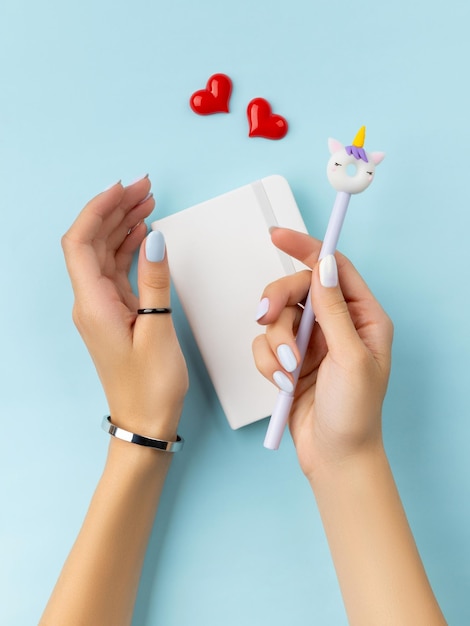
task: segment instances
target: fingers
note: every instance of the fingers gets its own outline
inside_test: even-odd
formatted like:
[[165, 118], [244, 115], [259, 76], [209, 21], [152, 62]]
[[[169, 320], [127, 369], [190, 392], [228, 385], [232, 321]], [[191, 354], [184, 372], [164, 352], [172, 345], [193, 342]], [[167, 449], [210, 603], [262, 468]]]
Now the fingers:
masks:
[[[117, 250], [127, 238], [138, 226], [144, 220], [148, 217], [155, 207], [155, 201], [152, 193], [149, 192], [135, 204], [126, 205], [125, 209], [121, 206], [116, 212], [116, 224], [113, 231], [107, 234], [107, 247], [111, 250]], [[148, 188], [148, 180], [146, 185], [134, 185], [144, 188], [137, 197], [138, 200]], [[127, 202], [129, 197], [125, 197]]]
[[254, 339], [252, 347], [256, 366], [262, 375], [273, 383], [281, 390], [291, 394], [294, 388], [292, 374], [284, 370], [277, 359], [265, 335], [260, 335]]
[[[115, 245], [114, 249], [118, 247], [129, 230], [142, 218], [131, 214], [135, 209], [151, 199], [150, 191], [151, 185], [148, 175], [146, 175], [127, 186], [122, 188], [122, 192], [114, 209], [106, 217], [99, 232], [97, 233], [96, 238], [109, 240], [115, 238], [116, 230], [119, 234], [122, 240]], [[151, 209], [145, 217], [153, 210], [153, 204], [145, 207]], [[109, 190], [103, 193], [108, 194]]]
[[[125, 188], [117, 183], [91, 200], [85, 207], [62, 239], [62, 244], [67, 266], [75, 293], [89, 290], [101, 277], [105, 268], [115, 264], [120, 268], [129, 269], [132, 256], [145, 235], [146, 228], [138, 225], [150, 214], [155, 205], [153, 198], [149, 193], [150, 182], [147, 176]], [[139, 231], [134, 235], [135, 230]]]
[[63, 238], [81, 243], [87, 243], [93, 240], [98, 236], [104, 225], [116, 209], [122, 198], [124, 191], [120, 181], [105, 191], [99, 194], [87, 203]]
[[[161, 309], [170, 307], [170, 276], [164, 237], [160, 231], [151, 231], [141, 245], [138, 264], [138, 275], [139, 309]], [[138, 314], [134, 331], [134, 345], [143, 345], [152, 350], [156, 349], [157, 345], [162, 349], [170, 354], [169, 348], [174, 340], [174, 329], [170, 313], [157, 313], [153, 314]]]
[[274, 228], [271, 232], [271, 238], [274, 245], [289, 255], [299, 260], [309, 267], [313, 268], [318, 259], [320, 253], [322, 242], [306, 234], [283, 228]]
[[112, 236], [109, 239], [109, 246], [111, 250], [117, 248], [115, 256], [116, 267], [119, 271], [123, 271], [127, 274], [130, 268], [134, 254], [141, 244], [147, 233], [147, 227], [144, 220], [151, 213], [155, 206], [155, 201], [152, 194], [148, 194], [128, 215], [120, 227], [116, 229]]
[[[273, 243], [280, 249], [312, 268], [317, 264], [320, 253], [322, 242], [306, 234], [288, 229], [280, 228], [276, 228], [272, 230], [271, 236]], [[341, 287], [345, 298], [348, 302], [363, 299], [376, 300], [365, 282], [357, 271], [347, 257], [336, 251], [335, 256], [338, 269], [341, 279]]]
[[[345, 358], [355, 358], [364, 354], [364, 349], [368, 349], [377, 357], [384, 355], [383, 363], [387, 361], [392, 333], [392, 324], [362, 278], [347, 258], [340, 254], [326, 256], [319, 264], [317, 260], [321, 247], [321, 243], [304, 234], [284, 229], [273, 229], [272, 240], [282, 250], [314, 268], [312, 272], [306, 271], [283, 278], [267, 286], [263, 293], [256, 317], [260, 324], [267, 325], [266, 334], [256, 339], [253, 347], [257, 366], [264, 376], [273, 381], [274, 372], [279, 370], [290, 379], [289, 360], [290, 353], [282, 346], [286, 345], [290, 347], [294, 356], [299, 358], [294, 338], [299, 320], [299, 308], [295, 304], [304, 300], [309, 288], [311, 288], [312, 305], [319, 327], [310, 343], [309, 352], [309, 364], [316, 363], [316, 368], [328, 349], [332, 356], [343, 362]], [[312, 354], [313, 349], [317, 350], [320, 346], [319, 354]], [[322, 339], [315, 343], [315, 336]]]
[[362, 278], [349, 261], [344, 262], [338, 278], [338, 265], [334, 255], [328, 255], [313, 269], [311, 290], [312, 304], [319, 325], [325, 338], [329, 353], [336, 362], [352, 366], [371, 356], [387, 371], [390, 366], [390, 352], [393, 335], [393, 325], [379, 303], [373, 296]]
[[267, 326], [266, 333], [256, 338], [253, 344], [253, 351], [256, 365], [259, 371], [282, 390], [289, 393], [293, 390], [293, 380], [292, 373], [296, 368], [299, 362], [300, 356], [295, 339], [295, 334], [303, 309], [297, 304], [304, 301], [309, 289], [311, 281], [311, 272], [306, 270], [282, 278], [270, 284], [265, 288], [256, 313], [256, 318], [259, 323]]
[[311, 280], [311, 271], [305, 270], [282, 278], [268, 285], [265, 289], [261, 298], [256, 315], [256, 320], [261, 324], [269, 324], [276, 320], [283, 309], [287, 306], [294, 306], [304, 301], [309, 289]]
[[118, 227], [128, 228], [124, 231], [122, 239], [129, 229], [136, 225], [145, 213], [149, 214], [154, 206], [149, 195], [151, 183], [147, 176], [127, 187], [123, 187], [120, 182], [94, 197], [84, 208], [64, 237], [77, 242], [88, 243], [97, 239], [105, 240], [111, 236]]
[[62, 238], [62, 246], [64, 253], [67, 267], [75, 294], [79, 292], [82, 285], [98, 279], [101, 273], [100, 263], [96, 253], [92, 247], [92, 243], [98, 235], [104, 224], [119, 203], [123, 192], [121, 184], [117, 183], [106, 191], [93, 198], [85, 207]]
[[349, 311], [348, 305], [344, 297], [339, 283], [337, 262], [334, 255], [328, 255], [322, 259], [313, 272], [311, 297], [317, 321], [320, 326], [325, 337], [329, 352], [334, 356], [336, 352], [338, 356], [350, 352], [353, 347], [362, 343], [359, 337]]
[[263, 294], [258, 311], [257, 318], [261, 324], [267, 324], [266, 333], [256, 338], [253, 344], [253, 352], [258, 370], [282, 390], [290, 393], [293, 389], [293, 380], [292, 373], [296, 368], [300, 359], [300, 354], [295, 341], [295, 335], [303, 309], [296, 303], [305, 298], [309, 288], [311, 272], [305, 271], [281, 279], [267, 286]]
[[152, 231], [147, 236], [141, 246], [139, 258], [138, 271], [139, 308], [166, 308], [170, 306], [170, 277], [164, 237], [160, 231]]
[[[300, 355], [295, 340], [295, 333], [303, 310], [296, 304], [282, 309], [276, 316], [275, 322], [267, 326], [266, 333], [256, 338], [253, 344], [253, 349], [256, 366], [261, 373], [284, 391], [289, 392], [293, 391], [293, 379], [292, 374], [300, 361]], [[271, 287], [272, 300], [276, 302], [276, 295], [273, 290], [280, 287], [279, 283]], [[270, 315], [274, 315], [273, 310]]]

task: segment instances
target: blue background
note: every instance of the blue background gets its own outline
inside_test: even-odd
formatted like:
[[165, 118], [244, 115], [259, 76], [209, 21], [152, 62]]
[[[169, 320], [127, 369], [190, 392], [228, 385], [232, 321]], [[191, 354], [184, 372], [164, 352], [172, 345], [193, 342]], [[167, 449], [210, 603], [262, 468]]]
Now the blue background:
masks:
[[[152, 217], [166, 215], [267, 175], [279, 173], [289, 180], [310, 233], [322, 237], [334, 197], [325, 175], [328, 136], [350, 143], [362, 123], [368, 127], [366, 149], [387, 151], [372, 188], [352, 202], [339, 246], [357, 266], [395, 322], [394, 365], [384, 415], [385, 443], [412, 527], [433, 587], [451, 625], [470, 624], [470, 466], [468, 285], [470, 269], [468, 179], [470, 142], [468, 69], [470, 4], [465, 0], [372, 3], [257, 0], [135, 1], [2, 0], [0, 11], [0, 164], [2, 241], [0, 498], [0, 623], [17, 626], [36, 623], [79, 528], [104, 461], [108, 440], [98, 426], [107, 406], [88, 355], [71, 321], [72, 296], [60, 249], [60, 237], [89, 198], [122, 177], [124, 184], [149, 171], [158, 205]], [[180, 429], [188, 445], [174, 461], [149, 549], [136, 610], [135, 625], [247, 626], [297, 624], [344, 625], [346, 618], [319, 516], [307, 483], [300, 472], [289, 436], [276, 454], [262, 448], [266, 422], [234, 432], [228, 427], [178, 305], [174, 317], [189, 366], [192, 383]], [[187, 99], [216, 71], [231, 75], [234, 85], [230, 114], [200, 118], [190, 111]], [[246, 104], [254, 97], [263, 96], [291, 122], [288, 136], [280, 142], [247, 138]]]

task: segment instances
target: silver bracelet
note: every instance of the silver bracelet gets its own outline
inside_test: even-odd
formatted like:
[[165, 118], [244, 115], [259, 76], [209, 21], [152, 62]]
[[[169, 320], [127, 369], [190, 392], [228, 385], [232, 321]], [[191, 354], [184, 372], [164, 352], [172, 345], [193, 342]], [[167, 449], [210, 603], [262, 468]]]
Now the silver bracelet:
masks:
[[111, 423], [111, 416], [109, 415], [103, 417], [101, 427], [102, 425], [103, 430], [112, 436], [127, 442], [156, 449], [161, 451], [174, 453], [180, 451], [182, 448], [184, 443], [184, 439], [177, 435], [177, 440], [174, 442], [151, 438], [150, 438], [136, 434], [121, 428]]

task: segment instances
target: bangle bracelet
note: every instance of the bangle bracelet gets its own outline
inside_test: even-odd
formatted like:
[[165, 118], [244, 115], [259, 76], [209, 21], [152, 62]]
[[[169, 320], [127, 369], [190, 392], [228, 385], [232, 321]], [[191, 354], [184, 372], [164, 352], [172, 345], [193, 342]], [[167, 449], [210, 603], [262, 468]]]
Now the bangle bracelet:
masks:
[[108, 415], [103, 418], [101, 425], [104, 431], [113, 436], [124, 441], [166, 452], [174, 453], [182, 449], [184, 442], [183, 438], [177, 435], [177, 440], [173, 442], [158, 439], [150, 438], [136, 434], [121, 428], [111, 423], [111, 416]]

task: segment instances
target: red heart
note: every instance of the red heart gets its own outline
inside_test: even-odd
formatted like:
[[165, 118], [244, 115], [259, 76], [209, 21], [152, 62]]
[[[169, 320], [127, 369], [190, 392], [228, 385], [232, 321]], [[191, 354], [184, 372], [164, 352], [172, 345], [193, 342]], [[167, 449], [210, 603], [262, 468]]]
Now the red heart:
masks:
[[229, 101], [232, 89], [232, 81], [226, 74], [219, 73], [211, 76], [208, 80], [206, 85], [206, 89], [199, 90], [192, 94], [190, 101], [190, 106], [195, 113], [202, 115], [207, 115], [220, 112], [229, 113]]
[[277, 114], [273, 114], [271, 106], [268, 101], [263, 98], [255, 98], [248, 103], [247, 111], [249, 126], [249, 137], [262, 137], [275, 140], [281, 139], [287, 134], [288, 128], [287, 120], [283, 117]]

